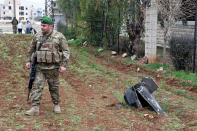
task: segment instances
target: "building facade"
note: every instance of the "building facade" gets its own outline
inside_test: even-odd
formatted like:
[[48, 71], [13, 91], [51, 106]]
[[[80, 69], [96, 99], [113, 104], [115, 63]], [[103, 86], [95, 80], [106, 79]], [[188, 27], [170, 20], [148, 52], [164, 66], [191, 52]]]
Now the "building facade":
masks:
[[[0, 19], [3, 20], [12, 20], [14, 16], [14, 0], [5, 0], [3, 4], [0, 5]], [[31, 14], [32, 8], [24, 5], [22, 5], [20, 0], [15, 0], [15, 11], [17, 20], [20, 20], [25, 21], [31, 18], [32, 17]]]
[[36, 8], [32, 7], [31, 15], [31, 19], [34, 19], [44, 16], [45, 11], [41, 8], [34, 9]]
[[52, 13], [51, 15], [53, 18], [54, 17], [54, 26], [56, 29], [58, 24], [65, 25], [66, 25], [66, 20], [65, 16], [61, 10], [57, 5], [57, 4], [56, 0], [52, 0], [51, 5], [52, 3], [51, 8], [52, 6], [52, 12], [53, 14], [55, 16], [52, 16]]

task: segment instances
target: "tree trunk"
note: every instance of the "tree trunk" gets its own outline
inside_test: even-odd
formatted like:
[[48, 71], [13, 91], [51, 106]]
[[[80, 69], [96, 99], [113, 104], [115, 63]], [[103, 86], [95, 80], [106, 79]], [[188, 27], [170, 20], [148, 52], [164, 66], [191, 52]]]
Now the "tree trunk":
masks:
[[107, 0], [107, 10], [105, 16], [104, 28], [104, 32], [106, 32], [107, 21], [109, 9], [109, 4]]
[[[109, 33], [108, 35], [108, 32], [112, 32], [111, 31], [111, 27], [110, 29], [111, 26], [110, 24], [109, 27], [110, 30], [108, 31], [107, 30], [108, 20], [109, 6], [109, 2], [111, 2], [107, 0], [106, 4], [107, 3], [106, 7], [107, 9], [105, 16], [104, 29], [105, 34], [105, 38], [107, 42], [107, 47], [111, 47], [112, 44], [110, 43], [112, 43], [110, 39], [111, 39], [111, 34]], [[112, 35], [112, 37], [113, 37], [113, 36]], [[112, 39], [112, 41], [113, 41], [113, 40]]]

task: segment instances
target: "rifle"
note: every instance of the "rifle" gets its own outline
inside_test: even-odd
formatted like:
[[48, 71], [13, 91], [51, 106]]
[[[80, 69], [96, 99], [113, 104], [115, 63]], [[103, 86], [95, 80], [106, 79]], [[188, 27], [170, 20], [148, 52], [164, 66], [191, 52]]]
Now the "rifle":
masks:
[[[29, 99], [30, 93], [33, 85], [34, 79], [35, 81], [36, 71], [37, 57], [36, 52], [33, 57], [33, 63], [31, 65], [30, 80], [29, 79], [28, 90], [27, 101], [29, 101]], [[37, 51], [39, 51], [41, 47], [53, 32], [53, 30], [46, 38], [46, 39], [41, 42], [39, 46]]]
[[35, 81], [36, 71], [37, 57], [35, 53], [33, 57], [33, 62], [31, 66], [30, 78], [28, 86], [28, 92], [27, 101], [29, 101], [29, 99], [30, 93], [33, 85], [34, 79]]

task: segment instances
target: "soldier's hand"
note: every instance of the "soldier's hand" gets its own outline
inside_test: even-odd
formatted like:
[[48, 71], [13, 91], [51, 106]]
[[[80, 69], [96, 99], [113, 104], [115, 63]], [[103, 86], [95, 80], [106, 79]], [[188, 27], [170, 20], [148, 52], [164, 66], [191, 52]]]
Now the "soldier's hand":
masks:
[[26, 68], [29, 69], [30, 69], [31, 64], [30, 63], [29, 61], [27, 64], [26, 62]]
[[66, 71], [66, 68], [62, 66], [60, 66], [59, 71], [63, 73], [64, 72]]

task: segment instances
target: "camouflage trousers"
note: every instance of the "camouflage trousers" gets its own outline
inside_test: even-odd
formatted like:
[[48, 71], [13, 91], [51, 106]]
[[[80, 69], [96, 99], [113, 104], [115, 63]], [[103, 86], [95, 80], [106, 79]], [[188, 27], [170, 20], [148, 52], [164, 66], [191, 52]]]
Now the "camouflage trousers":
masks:
[[59, 73], [58, 69], [54, 69], [52, 70], [38, 70], [36, 71], [36, 75], [34, 83], [32, 90], [32, 95], [31, 93], [32, 101], [32, 106], [38, 106], [40, 105], [40, 101], [42, 97], [42, 92], [44, 88], [45, 84], [46, 80], [47, 81], [49, 89], [49, 90], [53, 104], [58, 104], [60, 102], [59, 97]]
[[17, 26], [14, 25], [12, 28], [13, 28], [13, 34], [16, 34], [17, 32]]

